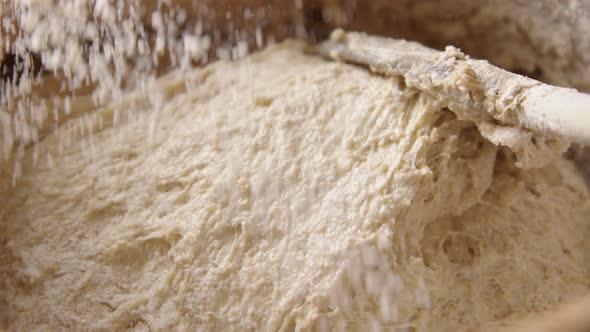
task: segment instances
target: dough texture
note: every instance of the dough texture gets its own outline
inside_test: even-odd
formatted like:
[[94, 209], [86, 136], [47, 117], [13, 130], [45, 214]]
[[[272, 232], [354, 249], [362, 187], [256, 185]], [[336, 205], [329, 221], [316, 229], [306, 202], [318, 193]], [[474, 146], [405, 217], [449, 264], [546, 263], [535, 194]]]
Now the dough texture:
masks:
[[584, 182], [572, 163], [559, 157], [542, 167], [524, 171], [515, 166], [514, 152], [485, 140], [474, 123], [460, 120], [442, 101], [407, 85], [400, 79], [386, 78], [355, 66], [329, 61], [304, 53], [302, 44], [288, 41], [236, 62], [219, 62], [186, 74], [191, 81], [153, 112], [107, 107], [94, 112], [108, 120], [125, 113], [132, 121], [120, 121], [90, 135], [84, 118], [71, 121], [25, 152], [22, 174], [16, 187], [0, 192], [0, 326], [9, 330], [156, 330], [219, 331], [364, 330], [368, 328], [404, 331], [441, 331], [494, 330], [533, 312], [541, 312], [589, 290], [588, 252], [590, 198]]

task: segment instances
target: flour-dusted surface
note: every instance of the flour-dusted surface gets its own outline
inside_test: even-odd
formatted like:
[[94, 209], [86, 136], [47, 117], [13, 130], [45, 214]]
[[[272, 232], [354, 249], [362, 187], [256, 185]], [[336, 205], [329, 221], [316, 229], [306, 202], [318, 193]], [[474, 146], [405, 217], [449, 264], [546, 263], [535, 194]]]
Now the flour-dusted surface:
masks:
[[336, 327], [351, 330], [373, 327], [446, 331], [493, 328], [532, 312], [541, 311], [589, 290], [588, 226], [589, 196], [583, 180], [569, 161], [557, 160], [543, 168], [524, 172], [515, 167], [511, 153], [484, 140], [473, 123], [460, 121], [438, 101], [393, 79], [370, 74], [363, 69], [302, 54], [302, 45], [290, 41], [235, 63], [218, 63], [191, 73], [195, 84], [154, 112], [137, 113], [133, 121], [106, 128], [90, 137], [76, 135], [78, 126], [64, 127], [27, 152], [18, 185], [0, 194], [0, 281], [0, 325], [10, 330], [44, 329], [103, 330], [306, 330]]

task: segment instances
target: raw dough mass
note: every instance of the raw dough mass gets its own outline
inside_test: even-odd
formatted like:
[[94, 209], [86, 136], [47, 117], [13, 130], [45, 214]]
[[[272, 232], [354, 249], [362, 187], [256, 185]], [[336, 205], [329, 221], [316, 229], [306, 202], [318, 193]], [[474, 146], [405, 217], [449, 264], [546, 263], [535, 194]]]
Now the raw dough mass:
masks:
[[[588, 253], [590, 198], [584, 182], [572, 163], [558, 156], [543, 167], [524, 171], [515, 166], [514, 153], [483, 138], [474, 124], [461, 120], [439, 100], [406, 85], [402, 79], [385, 78], [358, 67], [329, 61], [303, 53], [303, 44], [286, 42], [233, 63], [219, 62], [188, 74], [193, 84], [153, 112], [136, 112], [133, 120], [104, 128], [92, 136], [80, 135], [77, 125], [65, 126], [25, 153], [23, 175], [16, 186], [0, 194], [0, 326], [9, 330], [318, 330], [330, 328], [361, 330], [371, 327], [403, 331], [449, 331], [495, 329], [534, 312], [540, 312], [588, 291], [590, 286]], [[108, 107], [95, 112], [110, 114]]]

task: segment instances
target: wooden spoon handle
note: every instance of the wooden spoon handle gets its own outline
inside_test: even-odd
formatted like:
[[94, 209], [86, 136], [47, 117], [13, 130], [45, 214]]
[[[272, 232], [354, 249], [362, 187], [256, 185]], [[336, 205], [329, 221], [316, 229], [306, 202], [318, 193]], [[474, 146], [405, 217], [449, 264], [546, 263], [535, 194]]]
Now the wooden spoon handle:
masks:
[[485, 122], [526, 129], [549, 135], [554, 135], [581, 144], [590, 145], [590, 95], [581, 93], [576, 90], [553, 86], [498, 68], [485, 61], [471, 59], [454, 47], [448, 47], [443, 53], [414, 42], [366, 35], [366, 34], [336, 30], [328, 41], [323, 42], [317, 48], [320, 54], [333, 59], [368, 66], [372, 71], [388, 76], [403, 77], [406, 84], [448, 102], [451, 108], [459, 117], [474, 121], [479, 126]]

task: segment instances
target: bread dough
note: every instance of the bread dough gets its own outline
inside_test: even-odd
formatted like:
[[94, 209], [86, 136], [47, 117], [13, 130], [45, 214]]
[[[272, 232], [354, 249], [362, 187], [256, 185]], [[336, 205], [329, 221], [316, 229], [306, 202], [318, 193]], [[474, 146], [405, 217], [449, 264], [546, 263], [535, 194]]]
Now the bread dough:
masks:
[[380, 328], [386, 330], [451, 331], [498, 328], [529, 313], [542, 311], [589, 290], [588, 216], [590, 199], [584, 181], [570, 162], [559, 158], [542, 168], [524, 171], [514, 166], [514, 154], [485, 140], [472, 122], [460, 121], [441, 101], [405, 85], [401, 80], [379, 76], [359, 67], [327, 61], [304, 53], [301, 43], [286, 42], [236, 62], [219, 62], [188, 74], [191, 85], [152, 112], [107, 107], [96, 112], [106, 118], [126, 114], [132, 121], [120, 121], [89, 136], [86, 119], [72, 121], [25, 153], [23, 175], [16, 186], [0, 194], [0, 326], [9, 330], [312, 330]]

